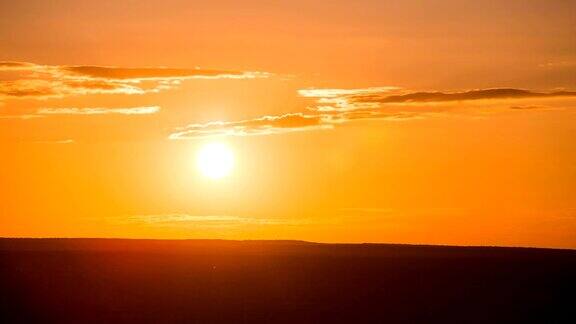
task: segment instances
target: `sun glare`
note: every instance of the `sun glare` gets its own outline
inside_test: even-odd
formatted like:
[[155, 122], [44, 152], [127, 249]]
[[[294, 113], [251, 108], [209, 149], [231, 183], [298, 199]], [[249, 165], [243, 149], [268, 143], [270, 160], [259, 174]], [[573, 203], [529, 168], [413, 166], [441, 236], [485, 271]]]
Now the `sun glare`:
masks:
[[197, 155], [197, 165], [201, 174], [212, 179], [220, 179], [230, 174], [234, 165], [234, 156], [232, 151], [225, 143], [209, 143], [200, 148]]

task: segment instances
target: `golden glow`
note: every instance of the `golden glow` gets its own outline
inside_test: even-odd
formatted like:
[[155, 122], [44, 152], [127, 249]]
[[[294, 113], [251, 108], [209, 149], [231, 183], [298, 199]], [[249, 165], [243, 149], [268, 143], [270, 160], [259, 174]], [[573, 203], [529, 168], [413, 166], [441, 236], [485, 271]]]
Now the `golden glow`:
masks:
[[225, 143], [209, 143], [201, 147], [197, 154], [197, 167], [201, 174], [212, 179], [219, 179], [229, 175], [234, 167], [234, 155], [231, 149]]

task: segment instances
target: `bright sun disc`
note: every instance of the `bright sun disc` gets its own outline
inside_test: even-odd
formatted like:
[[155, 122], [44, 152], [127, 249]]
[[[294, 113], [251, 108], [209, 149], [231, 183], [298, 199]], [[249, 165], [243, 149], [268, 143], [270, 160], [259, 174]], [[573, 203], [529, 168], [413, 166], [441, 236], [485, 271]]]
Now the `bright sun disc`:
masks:
[[234, 165], [234, 156], [232, 150], [226, 145], [222, 143], [210, 143], [203, 146], [199, 151], [197, 155], [197, 165], [199, 170], [204, 176], [215, 179], [222, 178], [230, 174]]

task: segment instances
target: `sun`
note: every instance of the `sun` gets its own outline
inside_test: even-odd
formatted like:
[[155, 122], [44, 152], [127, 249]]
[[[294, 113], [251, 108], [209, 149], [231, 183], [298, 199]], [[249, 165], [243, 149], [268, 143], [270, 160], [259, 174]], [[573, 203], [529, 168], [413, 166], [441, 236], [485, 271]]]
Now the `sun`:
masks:
[[231, 172], [234, 166], [234, 155], [232, 150], [224, 143], [208, 143], [201, 147], [197, 154], [197, 166], [201, 174], [212, 179], [219, 179], [228, 176]]

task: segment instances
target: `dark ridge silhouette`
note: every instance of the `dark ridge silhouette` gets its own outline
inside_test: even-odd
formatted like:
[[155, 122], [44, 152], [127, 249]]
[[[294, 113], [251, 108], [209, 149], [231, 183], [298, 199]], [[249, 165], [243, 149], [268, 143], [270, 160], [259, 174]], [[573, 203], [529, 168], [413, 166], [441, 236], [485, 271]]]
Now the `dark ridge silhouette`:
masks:
[[576, 251], [532, 248], [468, 247], [382, 244], [325, 244], [296, 241], [158, 240], [89, 239], [0, 239], [0, 323], [336, 323], [483, 323], [538, 322], [573, 323], [576, 318], [573, 295], [576, 290]]

